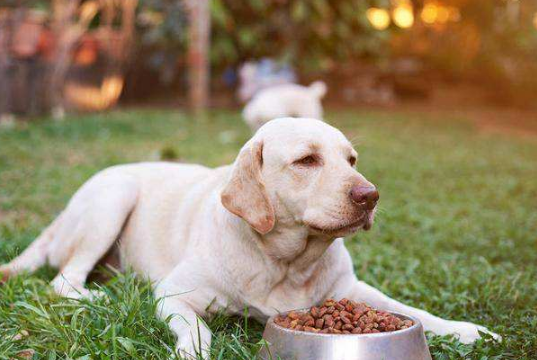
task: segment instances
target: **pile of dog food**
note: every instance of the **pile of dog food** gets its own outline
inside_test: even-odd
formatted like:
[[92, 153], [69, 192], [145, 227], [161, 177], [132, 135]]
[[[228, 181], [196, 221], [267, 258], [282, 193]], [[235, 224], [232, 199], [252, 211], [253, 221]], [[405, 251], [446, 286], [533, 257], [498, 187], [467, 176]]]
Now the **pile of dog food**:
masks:
[[319, 307], [312, 307], [307, 311], [302, 312], [296, 311], [292, 311], [285, 315], [278, 316], [274, 319], [276, 324], [285, 328], [301, 331], [316, 333], [331, 334], [361, 334], [389, 332], [405, 329], [413, 326], [412, 320], [403, 320], [396, 316], [384, 311], [376, 310], [363, 303], [358, 303], [347, 299], [343, 299], [339, 301], [332, 299], [328, 299]]

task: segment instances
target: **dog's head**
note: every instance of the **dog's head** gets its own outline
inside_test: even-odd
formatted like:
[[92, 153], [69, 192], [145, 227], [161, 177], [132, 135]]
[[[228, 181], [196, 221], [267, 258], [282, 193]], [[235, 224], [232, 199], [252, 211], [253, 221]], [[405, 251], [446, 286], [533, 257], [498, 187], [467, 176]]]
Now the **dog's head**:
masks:
[[334, 238], [350, 234], [361, 228], [367, 230], [371, 227], [379, 195], [374, 185], [365, 179], [355, 168], [357, 154], [348, 140], [340, 131], [322, 121], [311, 119], [282, 118], [271, 121], [262, 127], [242, 149], [234, 165], [229, 182], [224, 189], [221, 196], [224, 207], [247, 222], [259, 233], [266, 234], [279, 224], [283, 226], [299, 226], [306, 227], [309, 233]]

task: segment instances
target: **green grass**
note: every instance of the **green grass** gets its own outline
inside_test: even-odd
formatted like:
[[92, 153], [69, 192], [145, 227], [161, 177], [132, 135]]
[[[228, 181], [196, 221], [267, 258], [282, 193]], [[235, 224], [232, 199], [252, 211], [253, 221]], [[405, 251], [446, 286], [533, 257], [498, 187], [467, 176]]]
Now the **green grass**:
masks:
[[[346, 240], [359, 277], [376, 286], [391, 296], [444, 317], [480, 323], [503, 335], [504, 342], [483, 340], [465, 347], [452, 338], [428, 336], [434, 359], [537, 359], [537, 142], [481, 135], [465, 120], [447, 117], [434, 120], [425, 116], [378, 112], [337, 112], [327, 117], [357, 143], [360, 154], [358, 169], [379, 187], [381, 194], [380, 210], [374, 229]], [[179, 112], [161, 111], [119, 111], [104, 115], [88, 115], [62, 122], [40, 121], [11, 130], [0, 130], [0, 263], [18, 254], [62, 208], [76, 189], [97, 170], [114, 164], [158, 159], [161, 155], [213, 166], [231, 162], [249, 134], [237, 113], [218, 111], [199, 121]], [[22, 275], [0, 287], [0, 359], [11, 359], [24, 349], [35, 349], [34, 359], [165, 359], [173, 352], [174, 340], [166, 325], [154, 316], [156, 304], [148, 284], [129, 274], [114, 276], [108, 283], [98, 285], [109, 295], [93, 303], [68, 301], [56, 297], [47, 285], [54, 275], [54, 270], [44, 269], [33, 275]], [[253, 359], [260, 347], [262, 325], [249, 320], [219, 315], [208, 322], [215, 334], [212, 350], [214, 359]], [[23, 330], [28, 331], [28, 336], [16, 341], [12, 338]]]

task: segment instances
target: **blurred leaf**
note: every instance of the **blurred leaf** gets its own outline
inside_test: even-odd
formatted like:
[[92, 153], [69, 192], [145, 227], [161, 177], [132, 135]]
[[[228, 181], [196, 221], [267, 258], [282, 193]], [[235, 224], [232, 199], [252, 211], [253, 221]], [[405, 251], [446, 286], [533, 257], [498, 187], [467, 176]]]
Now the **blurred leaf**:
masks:
[[212, 0], [210, 1], [211, 13], [212, 19], [215, 25], [225, 26], [228, 22], [230, 19], [230, 17], [227, 10], [223, 4], [221, 0]]
[[127, 338], [121, 337], [117, 337], [116, 339], [122, 346], [127, 352], [127, 353], [131, 355], [136, 353], [136, 350], [132, 340]]
[[307, 13], [307, 6], [305, 2], [300, 0], [298, 1], [293, 2], [291, 10], [291, 17], [293, 21], [300, 22], [306, 19]]

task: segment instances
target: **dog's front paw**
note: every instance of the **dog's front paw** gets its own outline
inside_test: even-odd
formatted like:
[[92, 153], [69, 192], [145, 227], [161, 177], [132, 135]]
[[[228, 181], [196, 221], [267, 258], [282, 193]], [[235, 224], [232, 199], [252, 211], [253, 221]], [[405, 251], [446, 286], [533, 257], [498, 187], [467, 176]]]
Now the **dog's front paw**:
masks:
[[177, 348], [177, 352], [181, 357], [181, 359], [188, 360], [209, 360], [209, 354], [207, 350], [202, 349], [201, 354], [199, 349], [195, 349], [194, 346], [185, 344], [185, 345], [178, 344]]
[[457, 336], [460, 342], [465, 344], [469, 344], [474, 342], [481, 337], [481, 333], [487, 334], [491, 336], [496, 340], [501, 341], [501, 336], [490, 331], [486, 328], [482, 326], [467, 322], [449, 321], [447, 329], [446, 334], [453, 334]]
[[189, 360], [198, 360], [202, 359], [207, 360], [209, 359], [209, 351], [208, 347], [204, 346], [200, 349], [199, 346], [195, 346], [192, 340], [192, 337], [188, 336], [180, 336], [176, 346], [177, 352], [181, 357], [182, 359]]

